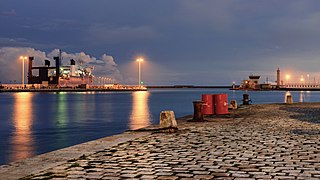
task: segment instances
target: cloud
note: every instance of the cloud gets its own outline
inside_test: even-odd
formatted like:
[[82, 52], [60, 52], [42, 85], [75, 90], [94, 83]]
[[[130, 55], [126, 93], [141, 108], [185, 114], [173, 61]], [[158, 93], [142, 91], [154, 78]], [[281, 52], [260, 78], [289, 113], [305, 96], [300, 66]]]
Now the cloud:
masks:
[[[59, 56], [59, 50], [57, 49], [52, 50], [51, 52], [47, 54], [44, 52], [33, 48], [11, 47], [4, 47], [0, 49], [0, 81], [3, 83], [13, 82], [14, 80], [17, 82], [21, 82], [21, 72], [22, 64], [19, 58], [21, 55], [28, 56], [35, 56], [34, 65], [37, 66], [42, 66], [44, 63], [43, 59], [51, 59], [55, 56]], [[110, 56], [105, 54], [104, 53], [100, 59], [93, 57], [83, 52], [77, 53], [72, 53], [62, 52], [62, 63], [65, 65], [69, 64], [69, 60], [72, 59], [76, 60], [77, 65], [81, 65], [83, 68], [88, 67], [94, 67], [93, 73], [95, 76], [99, 76], [110, 77], [114, 79], [118, 82], [122, 82], [123, 79], [112, 56]], [[25, 69], [27, 69], [27, 62], [25, 62]]]
[[211, 30], [215, 30], [222, 31], [228, 29], [233, 23], [235, 19], [232, 9], [233, 5], [232, 1], [225, 0], [227, 1], [213, 1], [180, 1], [180, 4], [177, 10], [177, 20], [184, 23], [193, 25], [193, 28], [210, 28]]
[[126, 26], [114, 27], [104, 24], [93, 24], [89, 29], [89, 38], [92, 40], [97, 41], [107, 41], [111, 43], [119, 43], [134, 42], [138, 42], [151, 40], [156, 39], [161, 37], [161, 34], [154, 29], [153, 27], [145, 25], [143, 26]]
[[6, 38], [0, 37], [0, 46], [5, 47], [10, 46], [8, 47], [17, 46], [25, 46], [30, 45], [30, 43], [27, 39], [23, 38]]
[[[123, 78], [120, 72], [117, 67], [117, 65], [114, 60], [113, 57], [106, 54], [103, 54], [101, 58], [99, 59], [96, 58], [89, 55], [84, 52], [76, 53], [72, 53], [62, 52], [61, 55], [64, 63], [70, 63], [65, 61], [67, 60], [74, 59], [78, 65], [82, 65], [84, 67], [93, 67], [94, 69], [93, 73], [95, 76], [99, 76], [110, 77], [114, 79], [118, 82], [122, 82]], [[48, 53], [47, 57], [52, 58], [59, 55], [59, 50], [55, 48], [52, 52]]]
[[119, 68], [118, 70], [117, 65], [114, 60], [113, 57], [105, 54], [103, 54], [101, 60], [99, 60], [95, 62], [91, 62], [90, 64], [95, 66], [96, 75], [99, 76], [106, 76], [111, 77], [119, 81], [123, 81], [123, 78], [121, 74], [120, 73]]
[[[18, 58], [23, 55], [24, 56], [34, 56], [35, 58], [35, 64], [39, 64], [42, 63], [38, 60], [42, 59], [41, 60], [45, 59], [45, 53], [34, 49], [32, 48], [24, 48], [8, 47], [4, 47], [0, 49], [0, 80], [2, 83], [15, 82], [13, 81], [20, 82], [21, 82], [22, 61]], [[25, 62], [26, 66], [27, 62]]]
[[298, 40], [299, 44], [304, 43], [306, 44], [304, 45], [310, 44], [310, 42], [319, 42], [320, 39], [318, 35], [319, 34], [320, 24], [319, 20], [320, 16], [319, 12], [313, 12], [305, 14], [302, 16], [287, 16], [276, 18], [274, 19], [269, 27], [271, 32], [272, 32], [273, 40], [277, 39], [282, 41], [283, 42], [287, 42], [287, 44], [297, 43]]
[[5, 16], [16, 16], [17, 14], [15, 10], [13, 9], [5, 11], [4, 11], [0, 13], [0, 15]]
[[25, 38], [12, 38], [0, 37], [0, 47], [26, 47], [26, 48], [30, 47], [46, 49], [52, 49], [53, 47], [57, 47], [66, 48], [66, 45], [60, 45], [49, 42], [45, 43], [41, 43], [35, 42]]
[[47, 19], [46, 21], [42, 22], [37, 22], [31, 25], [25, 25], [24, 28], [26, 28], [36, 30], [51, 32], [58, 31], [77, 31], [81, 30], [82, 26], [81, 22], [77, 22], [76, 20], [68, 19]]

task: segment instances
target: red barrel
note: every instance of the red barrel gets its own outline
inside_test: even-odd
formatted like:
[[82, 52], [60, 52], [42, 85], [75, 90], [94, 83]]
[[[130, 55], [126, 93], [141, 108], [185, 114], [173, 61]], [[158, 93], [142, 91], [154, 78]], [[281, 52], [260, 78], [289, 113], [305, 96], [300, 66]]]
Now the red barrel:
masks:
[[206, 115], [210, 115], [214, 114], [214, 104], [213, 95], [211, 94], [202, 94], [203, 107], [202, 108], [202, 114]]
[[215, 107], [215, 114], [218, 115], [229, 114], [228, 109], [228, 98], [227, 94], [214, 94], [213, 96]]

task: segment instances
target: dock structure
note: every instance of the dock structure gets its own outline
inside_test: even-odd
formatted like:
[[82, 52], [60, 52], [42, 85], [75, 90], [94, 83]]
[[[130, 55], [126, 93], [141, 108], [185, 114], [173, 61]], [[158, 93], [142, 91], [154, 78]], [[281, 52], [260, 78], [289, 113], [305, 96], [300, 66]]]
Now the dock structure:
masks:
[[127, 178], [136, 179], [243, 179], [320, 179], [320, 149], [320, 125], [318, 119], [313, 118], [319, 116], [320, 103], [300, 103], [288, 105], [284, 104], [252, 105], [232, 111], [229, 115], [216, 117], [205, 116], [205, 122], [190, 122], [193, 115], [178, 119], [178, 131], [173, 133], [157, 133], [157, 127], [145, 128], [139, 131], [131, 131], [119, 136], [105, 138], [74, 146], [13, 163], [8, 165], [0, 166], [0, 179], [123, 179]]
[[285, 84], [287, 85], [280, 86], [279, 90], [283, 90], [298, 91], [320, 91], [320, 85], [316, 84]]
[[320, 85], [318, 84], [287, 84], [282, 87], [284, 88], [296, 88], [309, 89], [307, 88], [313, 89], [315, 88], [320, 89]]
[[94, 91], [92, 92], [107, 91], [146, 91], [147, 89], [145, 86], [129, 85], [109, 84], [103, 85], [93, 85], [83, 84], [71, 86], [51, 86], [45, 85], [45, 86], [38, 84], [30, 84], [22, 86], [21, 84], [0, 84], [0, 93], [3, 92], [87, 92]]
[[268, 76], [266, 83], [259, 83], [260, 76], [258, 75], [250, 75], [248, 79], [243, 80], [239, 87], [234, 87], [231, 89], [236, 90], [282, 90], [303, 91], [320, 91], [320, 83], [316, 83], [315, 78], [313, 83], [310, 83], [310, 81], [305, 82], [305, 81], [302, 75], [299, 83], [289, 83], [288, 78], [289, 80], [290, 76], [286, 74], [286, 81], [282, 80], [281, 77], [281, 72], [279, 66], [276, 72], [276, 79], [275, 84], [273, 83], [269, 83], [269, 81]]

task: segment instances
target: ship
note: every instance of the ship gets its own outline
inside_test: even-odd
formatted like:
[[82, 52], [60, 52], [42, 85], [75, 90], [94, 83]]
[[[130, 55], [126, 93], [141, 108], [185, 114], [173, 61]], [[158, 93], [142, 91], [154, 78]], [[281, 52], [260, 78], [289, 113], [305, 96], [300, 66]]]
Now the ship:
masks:
[[[83, 67], [82, 64], [76, 65], [76, 61], [72, 58], [69, 65], [62, 65], [61, 60], [62, 60], [61, 55], [61, 50], [58, 56], [52, 58], [55, 62], [55, 67], [51, 66], [51, 61], [46, 59], [44, 62], [45, 65], [43, 66], [34, 67], [33, 64], [34, 57], [29, 57], [28, 72], [28, 84], [40, 84], [43, 86], [66, 87], [72, 87], [85, 84], [89, 85], [93, 84], [93, 80], [94, 76], [92, 73], [94, 67]], [[39, 71], [34, 73], [33, 71]]]

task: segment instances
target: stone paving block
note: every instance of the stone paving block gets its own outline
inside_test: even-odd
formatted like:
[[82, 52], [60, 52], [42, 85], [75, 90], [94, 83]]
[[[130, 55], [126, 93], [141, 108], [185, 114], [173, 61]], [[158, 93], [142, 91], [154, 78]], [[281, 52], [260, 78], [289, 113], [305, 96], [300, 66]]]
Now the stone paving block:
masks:
[[195, 175], [188, 173], [177, 173], [175, 176], [182, 178], [191, 178]]
[[195, 175], [207, 175], [211, 173], [208, 171], [199, 171], [195, 170], [197, 171], [193, 171], [191, 172]]
[[174, 174], [171, 172], [158, 172], [154, 174], [157, 176], [171, 176]]
[[291, 176], [275, 176], [272, 178], [277, 179], [294, 179], [297, 177]]
[[105, 173], [104, 172], [103, 177], [119, 177], [120, 175], [120, 173]]
[[265, 172], [248, 172], [248, 174], [253, 175], [265, 175], [267, 173]]
[[215, 177], [228, 177], [231, 175], [228, 173], [210, 173]]
[[215, 177], [211, 175], [196, 175], [192, 178], [197, 179], [207, 180], [212, 179]]
[[256, 179], [272, 179], [272, 176], [270, 175], [254, 175], [253, 178]]
[[150, 175], [144, 175], [139, 178], [141, 179], [156, 179], [157, 177], [158, 176]]
[[239, 173], [232, 173], [231, 176], [237, 178], [248, 178], [251, 176], [249, 174]]
[[118, 176], [104, 176], [106, 177], [102, 177], [101, 179], [106, 180], [118, 180], [121, 178]]

